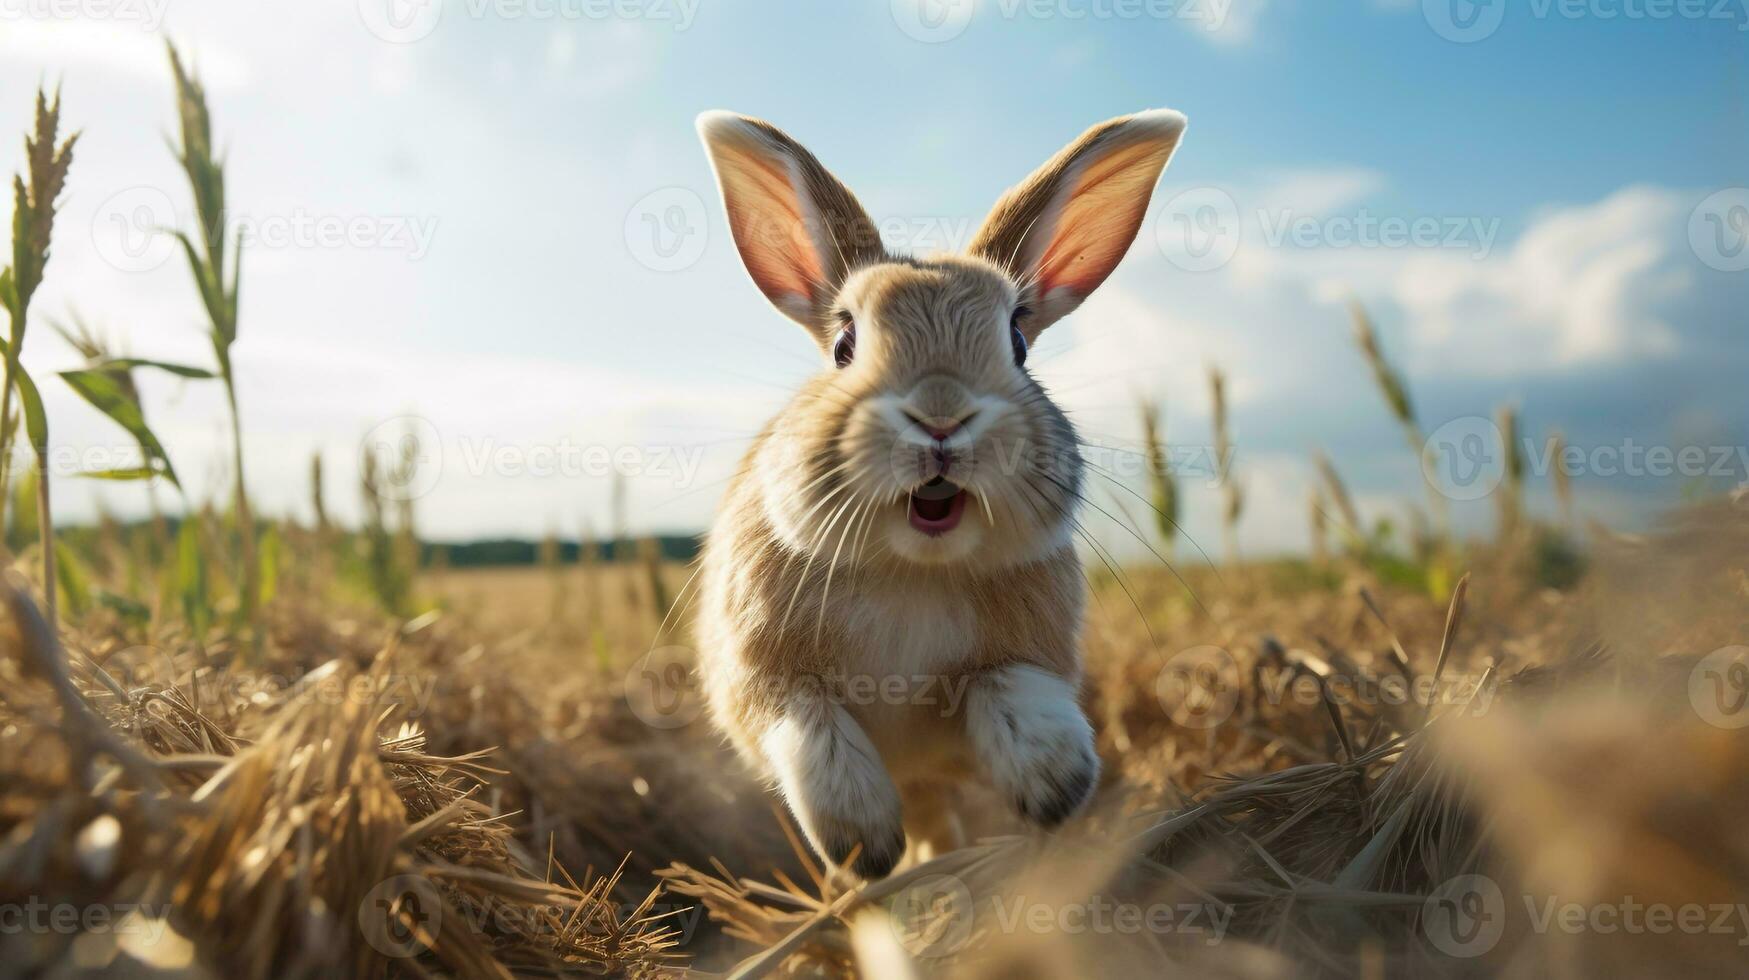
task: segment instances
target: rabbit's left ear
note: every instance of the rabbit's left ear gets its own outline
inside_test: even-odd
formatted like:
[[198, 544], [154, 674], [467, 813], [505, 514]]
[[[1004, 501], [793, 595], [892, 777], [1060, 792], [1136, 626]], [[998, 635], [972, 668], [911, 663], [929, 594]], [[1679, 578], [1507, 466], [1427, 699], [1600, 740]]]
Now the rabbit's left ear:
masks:
[[1110, 275], [1131, 245], [1142, 222], [1154, 187], [1179, 141], [1187, 121], [1176, 111], [1157, 109], [1117, 118], [1094, 126], [1001, 198], [968, 249], [1002, 266], [1023, 288], [1023, 303], [1031, 310], [1020, 324], [1029, 341], [1051, 323], [1073, 310]]

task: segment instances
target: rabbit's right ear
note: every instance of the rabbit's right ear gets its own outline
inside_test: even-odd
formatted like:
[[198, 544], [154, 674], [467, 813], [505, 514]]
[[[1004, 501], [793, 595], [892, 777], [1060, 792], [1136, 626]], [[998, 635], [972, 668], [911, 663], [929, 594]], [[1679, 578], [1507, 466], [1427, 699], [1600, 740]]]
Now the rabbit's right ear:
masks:
[[697, 127], [715, 171], [725, 205], [730, 231], [746, 268], [758, 288], [777, 308], [809, 329], [823, 346], [829, 345], [836, 326], [831, 322], [830, 305], [849, 271], [884, 256], [877, 229], [851, 193], [812, 154], [770, 123], [724, 111], [709, 111], [698, 116]]
[[1002, 266], [1022, 287], [1022, 302], [1031, 311], [1018, 325], [1029, 344], [1049, 324], [1072, 311], [1115, 270], [1140, 229], [1154, 187], [1177, 146], [1186, 124], [1184, 116], [1172, 110], [1158, 109], [1116, 118], [1092, 127], [1003, 197], [974, 238], [969, 250]]

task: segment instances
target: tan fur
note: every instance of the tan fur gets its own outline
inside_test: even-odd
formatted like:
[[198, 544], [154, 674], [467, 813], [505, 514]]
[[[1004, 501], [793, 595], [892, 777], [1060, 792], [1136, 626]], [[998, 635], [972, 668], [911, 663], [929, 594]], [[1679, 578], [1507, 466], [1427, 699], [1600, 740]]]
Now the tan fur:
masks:
[[[777, 784], [815, 847], [836, 861], [861, 844], [860, 874], [883, 875], [899, 855], [900, 784], [916, 812], [941, 810], [930, 785], [982, 772], [1032, 820], [1053, 823], [1082, 802], [1098, 769], [1085, 719], [1075, 706], [1085, 580], [1070, 537], [1083, 474], [1073, 425], [1013, 358], [1008, 322], [1022, 304], [1040, 303], [1028, 340], [1106, 276], [1127, 247], [1178, 130], [1150, 114], [1097, 126], [999, 205], [970, 255], [917, 259], [888, 255], [863, 235], [874, 227], [855, 200], [811, 155], [767, 123], [713, 112], [699, 124], [718, 174], [735, 240], [758, 287], [782, 309], [811, 329], [828, 359], [842, 323], [855, 323], [855, 356], [846, 368], [823, 367], [760, 434], [733, 480], [706, 545], [701, 585], [700, 667], [713, 718], [743, 755]], [[971, 494], [960, 527], [929, 538], [908, 524], [907, 495], [939, 470], [944, 458], [948, 477]], [[965, 421], [945, 443], [918, 434], [915, 418]]]

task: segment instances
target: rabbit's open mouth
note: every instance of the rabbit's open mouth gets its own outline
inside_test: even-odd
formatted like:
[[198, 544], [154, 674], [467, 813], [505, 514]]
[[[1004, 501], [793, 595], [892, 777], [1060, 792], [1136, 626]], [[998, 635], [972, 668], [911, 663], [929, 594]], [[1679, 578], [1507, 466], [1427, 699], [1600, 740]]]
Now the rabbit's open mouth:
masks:
[[935, 536], [944, 535], [958, 526], [964, 514], [968, 493], [959, 486], [939, 476], [910, 492], [908, 514], [910, 525], [924, 534]]

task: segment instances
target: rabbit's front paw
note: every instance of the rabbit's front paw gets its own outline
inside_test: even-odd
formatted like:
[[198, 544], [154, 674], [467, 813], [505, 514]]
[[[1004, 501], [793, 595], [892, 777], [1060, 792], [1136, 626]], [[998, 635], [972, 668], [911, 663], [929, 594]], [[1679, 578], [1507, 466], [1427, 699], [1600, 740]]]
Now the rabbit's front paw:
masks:
[[889, 819], [864, 819], [848, 820], [820, 813], [801, 819], [814, 827], [810, 833], [826, 857], [835, 864], [844, 866], [859, 844], [860, 848], [850, 868], [853, 873], [867, 881], [887, 877], [905, 852], [906, 838], [896, 809]]
[[799, 706], [770, 729], [762, 740], [762, 747], [777, 776], [782, 795], [816, 852], [840, 866], [861, 846], [850, 869], [865, 880], [885, 877], [901, 859], [906, 847], [898, 792], [867, 735], [841, 706], [817, 703]]
[[1076, 702], [1074, 689], [1062, 678], [1030, 665], [997, 669], [976, 679], [968, 698], [968, 734], [995, 787], [1008, 798], [1023, 818], [1046, 829], [1056, 826], [1080, 809], [1091, 796], [1101, 770], [1091, 728]]

